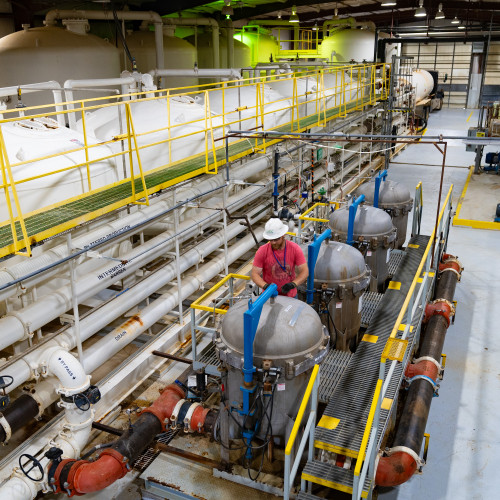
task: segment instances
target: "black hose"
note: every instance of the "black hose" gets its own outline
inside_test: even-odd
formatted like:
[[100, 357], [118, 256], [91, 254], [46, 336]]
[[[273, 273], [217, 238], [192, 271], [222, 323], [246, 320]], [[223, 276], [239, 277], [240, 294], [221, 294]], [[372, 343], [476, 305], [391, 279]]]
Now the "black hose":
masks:
[[[38, 416], [40, 409], [36, 400], [28, 394], [23, 394], [11, 403], [2, 413], [4, 417], [11, 429], [11, 433], [13, 433], [17, 430], [30, 423], [34, 418]], [[7, 437], [5, 430], [1, 425], [0, 427], [0, 442], [5, 442]]]

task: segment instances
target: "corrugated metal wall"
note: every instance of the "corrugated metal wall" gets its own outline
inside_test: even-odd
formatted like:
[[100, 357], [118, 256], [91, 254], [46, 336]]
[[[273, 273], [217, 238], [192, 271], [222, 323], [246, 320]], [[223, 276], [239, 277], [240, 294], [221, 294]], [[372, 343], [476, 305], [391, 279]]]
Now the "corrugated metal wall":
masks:
[[[445, 93], [444, 105], [455, 108], [466, 106], [470, 69], [472, 44], [460, 42], [448, 42], [432, 43], [427, 44], [421, 43], [403, 44], [402, 51], [402, 55], [414, 56], [414, 65], [419, 68], [427, 70], [434, 70], [439, 72], [438, 88], [442, 88]], [[500, 57], [500, 44], [497, 50], [498, 54], [497, 57]], [[498, 58], [496, 63], [498, 66]]]
[[490, 43], [489, 53], [488, 54], [482, 100], [483, 104], [485, 104], [489, 101], [496, 101], [500, 100], [500, 41], [495, 41]]

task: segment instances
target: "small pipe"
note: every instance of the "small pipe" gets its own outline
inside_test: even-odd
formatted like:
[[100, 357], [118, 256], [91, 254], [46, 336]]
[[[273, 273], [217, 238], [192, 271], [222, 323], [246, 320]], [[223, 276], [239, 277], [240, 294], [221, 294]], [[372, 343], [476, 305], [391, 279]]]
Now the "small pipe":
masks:
[[314, 295], [314, 277], [315, 267], [319, 253], [320, 247], [322, 242], [327, 239], [331, 237], [331, 229], [328, 229], [322, 233], [319, 237], [314, 236], [314, 240], [308, 247], [308, 261], [309, 275], [307, 281], [307, 296], [306, 300], [308, 304], [312, 304], [313, 299]]
[[190, 359], [189, 359], [181, 357], [166, 353], [155, 350], [151, 352], [153, 353], [152, 354], [157, 356], [172, 360], [187, 364], [191, 364], [194, 362]]
[[379, 198], [379, 193], [382, 180], [386, 181], [387, 175], [387, 170], [382, 170], [375, 178], [375, 186], [374, 195], [373, 206], [374, 208], [378, 208]]
[[353, 236], [354, 230], [354, 225], [357, 209], [360, 204], [365, 200], [365, 196], [361, 194], [357, 199], [353, 199], [353, 201], [349, 207], [349, 215], [348, 228], [347, 239], [346, 243], [352, 246], [354, 242]]
[[274, 181], [273, 200], [274, 215], [278, 215], [278, 203], [279, 193], [278, 189], [279, 169], [279, 165], [280, 153], [277, 147], [274, 154], [274, 164], [273, 177]]

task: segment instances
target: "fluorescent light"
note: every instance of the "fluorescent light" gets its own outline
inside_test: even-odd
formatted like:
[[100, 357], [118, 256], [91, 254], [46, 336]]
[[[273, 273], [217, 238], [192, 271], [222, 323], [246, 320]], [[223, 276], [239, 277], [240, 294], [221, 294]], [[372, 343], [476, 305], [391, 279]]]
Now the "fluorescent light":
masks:
[[313, 31], [318, 31], [319, 27], [318, 29], [318, 26], [316, 22], [315, 24], [312, 28]]
[[436, 20], [440, 19], [444, 19], [445, 17], [445, 16], [442, 10], [442, 3], [440, 3], [438, 7], [438, 12], [436, 14], [435, 18]]
[[381, 5], [382, 7], [395, 6], [397, 5], [397, 2], [394, 0], [382, 0]]
[[465, 29], [465, 26], [464, 25], [460, 25], [459, 24], [458, 29]]
[[296, 8], [295, 4], [292, 8], [292, 14], [290, 15], [289, 22], [294, 23], [299, 23], [299, 18], [296, 12]]
[[424, 0], [419, 0], [419, 8], [416, 9], [415, 13], [415, 17], [424, 17], [427, 15], [426, 12], [425, 7], [424, 9], [423, 4]]
[[451, 24], [460, 24], [460, 20], [459, 20], [456, 15], [453, 20], [452, 19]]

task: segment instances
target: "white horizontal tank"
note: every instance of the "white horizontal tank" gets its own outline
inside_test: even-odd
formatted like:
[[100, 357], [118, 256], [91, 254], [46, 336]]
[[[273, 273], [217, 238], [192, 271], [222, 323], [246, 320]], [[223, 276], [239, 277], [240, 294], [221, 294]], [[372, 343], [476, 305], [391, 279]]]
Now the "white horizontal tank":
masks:
[[[18, 184], [16, 188], [23, 214], [40, 209], [88, 191], [88, 183], [85, 151], [72, 151], [84, 147], [84, 138], [80, 133], [61, 126], [55, 121], [49, 118], [38, 118], [24, 121], [6, 123], [1, 126], [9, 161], [12, 166], [14, 180], [18, 182], [29, 178], [64, 169], [80, 164], [85, 164], [79, 167]], [[96, 146], [89, 149], [90, 173], [92, 190], [119, 181], [117, 168], [114, 159], [92, 162], [111, 155], [111, 150], [106, 146]], [[5, 221], [10, 217], [5, 199], [3, 195], [0, 204], [0, 221]], [[99, 141], [88, 138], [88, 145], [97, 144]], [[36, 160], [47, 156], [52, 156], [42, 160]], [[11, 196], [12, 205], [14, 210], [14, 202]], [[17, 163], [24, 163], [16, 166]]]
[[[62, 84], [69, 79], [76, 80], [80, 79], [117, 77], [120, 73], [120, 51], [105, 40], [91, 34], [71, 32], [67, 29], [48, 26], [47, 27], [29, 28], [8, 35], [0, 39], [0, 67], [8, 70], [0, 71], [0, 87], [14, 86], [54, 80]], [[30, 106], [52, 102], [52, 94], [41, 92], [22, 96], [23, 104]], [[89, 98], [98, 96], [98, 94], [83, 91], [75, 93], [75, 99]]]
[[428, 71], [421, 69], [415, 69], [412, 73], [412, 85], [415, 90], [415, 97], [417, 103], [428, 96], [432, 90], [434, 86], [434, 80], [432, 76]]

